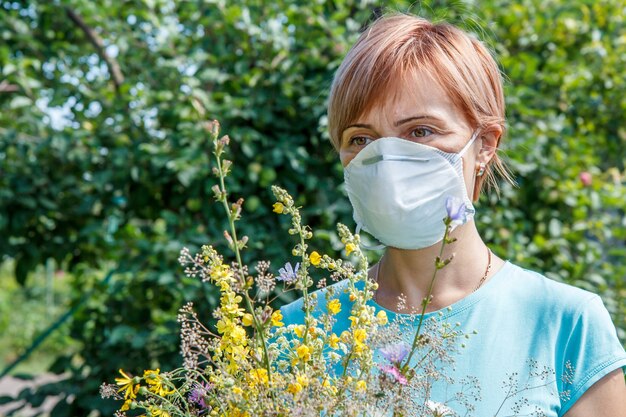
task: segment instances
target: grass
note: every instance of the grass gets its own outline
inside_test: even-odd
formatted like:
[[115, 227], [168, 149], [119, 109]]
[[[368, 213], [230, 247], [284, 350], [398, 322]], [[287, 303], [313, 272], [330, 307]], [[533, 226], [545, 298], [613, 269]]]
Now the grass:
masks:
[[[52, 263], [38, 268], [30, 274], [25, 286], [21, 286], [16, 282], [13, 272], [14, 264], [11, 260], [0, 263], [0, 372], [20, 356], [42, 332], [69, 308], [71, 287], [70, 282], [71, 277], [55, 269]], [[63, 325], [50, 335], [30, 356], [11, 371], [12, 375], [23, 373], [35, 375], [45, 372], [59, 354], [75, 348], [75, 343], [69, 338], [67, 325]]]

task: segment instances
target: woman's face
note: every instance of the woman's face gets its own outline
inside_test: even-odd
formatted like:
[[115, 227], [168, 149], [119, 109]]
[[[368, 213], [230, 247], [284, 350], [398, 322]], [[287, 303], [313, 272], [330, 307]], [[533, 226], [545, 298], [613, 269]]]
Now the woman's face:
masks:
[[[359, 118], [342, 132], [341, 145], [339, 152], [342, 164], [345, 168], [355, 156], [366, 146], [373, 141], [385, 137], [397, 137], [434, 147], [446, 152], [454, 153], [460, 151], [471, 138], [473, 131], [462, 112], [457, 108], [438, 83], [423, 75], [417, 73], [410, 82], [399, 83], [386, 100], [375, 106], [370, 111]], [[479, 137], [463, 156], [464, 176], [470, 198], [472, 198], [474, 173], [477, 164], [476, 157], [482, 145]]]

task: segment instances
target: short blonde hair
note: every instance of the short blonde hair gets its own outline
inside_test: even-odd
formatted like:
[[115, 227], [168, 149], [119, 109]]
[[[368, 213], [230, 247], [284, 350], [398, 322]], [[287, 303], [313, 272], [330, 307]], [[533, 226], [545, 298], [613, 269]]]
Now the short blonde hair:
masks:
[[[328, 107], [328, 122], [331, 141], [336, 149], [340, 149], [342, 132], [358, 118], [385, 100], [391, 89], [417, 72], [428, 75], [439, 84], [463, 113], [474, 130], [497, 124], [505, 131], [505, 107], [502, 76], [496, 62], [484, 44], [460, 29], [448, 23], [433, 23], [423, 18], [404, 14], [395, 14], [381, 17], [363, 32], [336, 72], [331, 89]], [[511, 177], [500, 158], [495, 154], [486, 170], [488, 185], [497, 187], [492, 168], [509, 181]]]

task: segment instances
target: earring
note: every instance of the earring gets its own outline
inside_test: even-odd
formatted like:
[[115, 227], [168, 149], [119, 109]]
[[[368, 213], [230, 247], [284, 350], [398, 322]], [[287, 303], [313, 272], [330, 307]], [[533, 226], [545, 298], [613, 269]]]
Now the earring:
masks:
[[479, 166], [479, 169], [477, 173], [477, 177], [479, 177], [483, 176], [484, 173], [486, 168], [486, 164], [483, 162], [481, 162]]

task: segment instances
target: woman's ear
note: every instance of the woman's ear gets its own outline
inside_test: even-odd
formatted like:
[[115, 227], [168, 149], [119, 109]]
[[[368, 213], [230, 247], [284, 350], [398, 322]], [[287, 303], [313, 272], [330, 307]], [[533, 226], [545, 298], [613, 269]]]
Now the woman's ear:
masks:
[[490, 163], [497, 151], [499, 143], [503, 130], [499, 124], [492, 124], [482, 129], [480, 133], [479, 140], [481, 138], [482, 146], [476, 157], [475, 164], [475, 179], [472, 199], [474, 202], [479, 199], [481, 190], [484, 182], [491, 168]]
[[479, 137], [482, 141], [482, 147], [479, 151], [477, 158], [477, 163], [485, 163], [487, 166], [496, 153], [503, 132], [502, 127], [498, 124], [494, 124], [482, 129]]

